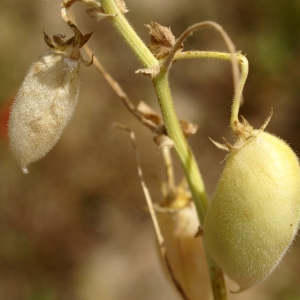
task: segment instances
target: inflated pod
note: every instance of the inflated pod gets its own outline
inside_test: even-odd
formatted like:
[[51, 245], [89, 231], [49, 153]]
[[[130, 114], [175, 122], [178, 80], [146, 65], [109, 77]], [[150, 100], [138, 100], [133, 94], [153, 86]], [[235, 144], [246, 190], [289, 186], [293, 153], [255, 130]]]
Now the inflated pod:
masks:
[[72, 116], [78, 100], [80, 83], [79, 74], [81, 61], [86, 65], [92, 64], [83, 61], [79, 50], [90, 37], [91, 34], [83, 36], [77, 28], [72, 24], [72, 28], [76, 35], [65, 42], [61, 39], [63, 35], [56, 35], [53, 37], [54, 43], [45, 33], [45, 41], [51, 49], [47, 50], [36, 62], [31, 65], [18, 93], [12, 107], [9, 120], [9, 139], [10, 147], [15, 157], [20, 164], [24, 173], [28, 173], [27, 166], [45, 156], [53, 147], [59, 139], [64, 128]]
[[[213, 298], [210, 283], [210, 279], [206, 262], [205, 253], [201, 236], [195, 237], [199, 227], [199, 223], [195, 206], [189, 194], [186, 198], [186, 194], [183, 190], [184, 194], [178, 195], [176, 199], [170, 204], [161, 206], [157, 206], [157, 217], [166, 248], [168, 260], [174, 276], [180, 285], [189, 300], [212, 300]], [[162, 260], [163, 265], [165, 270], [168, 275], [169, 279], [171, 279], [164, 261]]]
[[298, 229], [300, 213], [300, 170], [297, 156], [285, 142], [277, 137], [261, 130], [255, 130], [245, 121], [237, 144], [229, 147], [230, 153], [226, 158], [225, 166], [207, 213], [204, 225], [204, 243], [209, 254], [220, 266], [228, 276], [240, 286], [240, 292], [258, 283], [267, 277], [279, 263], [292, 242]]

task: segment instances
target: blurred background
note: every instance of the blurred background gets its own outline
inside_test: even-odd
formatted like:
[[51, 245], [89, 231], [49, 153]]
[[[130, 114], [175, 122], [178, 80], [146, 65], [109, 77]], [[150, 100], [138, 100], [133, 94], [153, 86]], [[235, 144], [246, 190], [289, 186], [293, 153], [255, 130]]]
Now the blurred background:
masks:
[[[60, 17], [60, 0], [2, 0], [0, 14], [0, 226], [0, 299], [7, 300], [97, 300], [140, 300], [181, 299], [162, 273], [157, 257], [152, 226], [148, 213], [143, 210], [145, 202], [138, 177], [133, 153], [127, 133], [113, 128], [112, 123], [116, 121], [127, 125], [135, 131], [146, 182], [155, 201], [161, 201], [160, 187], [157, 179], [165, 179], [162, 156], [153, 142], [151, 133], [140, 125], [123, 106], [111, 89], [94, 67], [81, 69], [82, 81], [79, 103], [75, 114], [55, 148], [42, 160], [29, 167], [29, 175], [24, 175], [9, 151], [7, 137], [7, 122], [10, 106], [29, 67], [47, 48], [43, 40], [43, 27], [49, 36], [65, 32], [69, 38], [72, 33]], [[244, 94], [245, 103], [240, 111], [254, 127], [260, 127], [273, 107], [274, 114], [267, 129], [287, 141], [296, 152], [300, 154], [299, 130], [300, 126], [300, 2], [296, 0], [259, 1], [219, 0], [127, 0], [128, 19], [145, 42], [149, 42], [148, 30], [144, 25], [154, 21], [171, 28], [176, 37], [191, 24], [209, 19], [221, 24], [233, 40], [237, 49], [246, 54], [250, 64], [250, 71]], [[210, 197], [221, 173], [224, 154], [209, 141], [208, 136], [220, 142], [222, 135], [232, 142], [229, 126], [230, 108], [233, 91], [230, 63], [210, 60], [178, 62], [173, 66], [170, 78], [175, 104], [179, 117], [199, 125], [198, 133], [190, 138], [190, 143], [202, 172]], [[149, 79], [133, 72], [142, 66], [106, 20], [96, 23], [87, 17], [84, 6], [76, 3], [73, 8], [79, 29], [84, 33], [95, 31], [88, 44], [106, 68], [118, 81], [135, 104], [142, 100], [159, 111], [154, 89]], [[239, 295], [231, 295], [229, 299], [276, 299], [293, 300], [300, 299], [300, 242], [298, 237], [284, 260], [268, 280], [254, 288]], [[185, 42], [185, 49], [213, 50], [226, 51], [223, 42], [214, 31], [204, 30], [196, 33]], [[182, 171], [174, 154], [177, 182], [182, 179]]]

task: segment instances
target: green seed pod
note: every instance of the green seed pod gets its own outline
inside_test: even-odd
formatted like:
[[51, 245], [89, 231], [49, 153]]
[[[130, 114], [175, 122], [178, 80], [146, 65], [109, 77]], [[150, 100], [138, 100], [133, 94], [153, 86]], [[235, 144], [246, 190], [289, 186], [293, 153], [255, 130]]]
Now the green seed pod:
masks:
[[52, 149], [59, 139], [63, 130], [72, 116], [78, 100], [80, 82], [79, 78], [80, 62], [83, 62], [86, 66], [92, 63], [83, 61], [79, 50], [90, 37], [91, 34], [83, 36], [72, 23], [71, 26], [76, 35], [65, 42], [61, 39], [63, 35], [56, 35], [53, 37], [54, 43], [45, 33], [45, 41], [51, 49], [45, 52], [36, 62], [31, 65], [13, 104], [9, 121], [9, 139], [10, 147], [15, 157], [20, 164], [24, 173], [28, 173], [27, 166], [43, 157]]
[[258, 283], [267, 277], [280, 262], [293, 240], [298, 228], [300, 213], [300, 172], [299, 163], [296, 155], [284, 141], [262, 130], [255, 130], [244, 120], [241, 128], [238, 142], [233, 146], [227, 145], [231, 153], [226, 158], [226, 164], [207, 213], [204, 225], [204, 244], [209, 254], [231, 279], [235, 281], [240, 287], [240, 292]]

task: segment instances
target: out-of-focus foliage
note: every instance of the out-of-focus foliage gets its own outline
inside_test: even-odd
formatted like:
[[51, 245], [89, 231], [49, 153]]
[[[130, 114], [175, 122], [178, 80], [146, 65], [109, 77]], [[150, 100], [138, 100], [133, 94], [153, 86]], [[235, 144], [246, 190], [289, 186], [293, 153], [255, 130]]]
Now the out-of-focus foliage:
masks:
[[[152, 140], [152, 136], [127, 112], [118, 99], [94, 68], [82, 68], [82, 83], [78, 106], [74, 116], [56, 147], [42, 160], [32, 166], [28, 175], [23, 175], [8, 149], [5, 131], [9, 104], [16, 93], [29, 65], [47, 48], [43, 40], [43, 27], [48, 34], [65, 33], [70, 37], [71, 32], [60, 16], [60, 0], [2, 0], [0, 14], [0, 117], [0, 299], [50, 300], [59, 299], [85, 300], [158, 299], [179, 299], [161, 272], [156, 255], [152, 226], [148, 214], [141, 209], [145, 205], [136, 170], [133, 154], [127, 134], [114, 129], [111, 124], [116, 121], [126, 124], [135, 130], [146, 180], [154, 199], [159, 201], [161, 197], [156, 177], [165, 178], [162, 158]], [[139, 1], [127, 0], [128, 18], [145, 42], [149, 42], [148, 30], [144, 25], [154, 21], [171, 28], [176, 37], [192, 23], [209, 19], [219, 22], [230, 35], [237, 48], [247, 54], [250, 64], [250, 73], [244, 94], [245, 104], [240, 111], [253, 126], [260, 127], [273, 106], [274, 114], [267, 130], [285, 139], [296, 152], [300, 154], [300, 141], [298, 133], [300, 126], [300, 55], [300, 5], [298, 0], [287, 1], [191, 0]], [[229, 123], [230, 102], [233, 94], [231, 70], [228, 62], [202, 61], [177, 62], [172, 68], [170, 78], [177, 111], [180, 117], [200, 125], [198, 133], [189, 139], [199, 164], [208, 190], [212, 194], [222, 168], [221, 162], [224, 156], [208, 139], [208, 135], [217, 140], [224, 136], [230, 140]], [[85, 15], [85, 7], [77, 3], [73, 10], [82, 33], [95, 32], [89, 43], [93, 51], [122, 86], [136, 105], [140, 99], [158, 109], [155, 93], [149, 79], [133, 72], [142, 67], [106, 19], [96, 24]], [[299, 299], [300, 295], [300, 246], [298, 241], [268, 281], [240, 295], [230, 295], [231, 299]], [[185, 49], [226, 50], [221, 40], [213, 31], [199, 31], [185, 42]], [[179, 164], [175, 162], [178, 181], [182, 175]]]

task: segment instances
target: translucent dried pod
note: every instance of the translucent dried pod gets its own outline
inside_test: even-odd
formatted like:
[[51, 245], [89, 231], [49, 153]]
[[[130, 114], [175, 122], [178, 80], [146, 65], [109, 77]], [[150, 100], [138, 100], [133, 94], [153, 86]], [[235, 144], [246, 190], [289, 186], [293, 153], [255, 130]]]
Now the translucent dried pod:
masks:
[[281, 139], [264, 131], [266, 124], [259, 130], [255, 130], [245, 120], [238, 124], [236, 130], [238, 138], [234, 146], [227, 144], [219, 147], [226, 148], [230, 151], [225, 160], [225, 166], [207, 213], [204, 225], [204, 244], [211, 257], [217, 262], [227, 275], [239, 285], [241, 291], [245, 290], [262, 281], [275, 269], [290, 246], [297, 232], [300, 215], [300, 171], [298, 158], [289, 146]]
[[[171, 201], [163, 201], [160, 205], [156, 205], [156, 214], [166, 247], [168, 260], [174, 276], [180, 285], [189, 300], [211, 300], [213, 299], [207, 265], [201, 236], [196, 237], [199, 227], [199, 223], [196, 210], [190, 194], [187, 190], [185, 184], [176, 188], [176, 198]], [[168, 277], [171, 278], [166, 265], [165, 261], [161, 260]]]
[[61, 40], [66, 36], [60, 35], [54, 35], [53, 42], [44, 32], [44, 38], [46, 43], [51, 49], [47, 50], [36, 62], [31, 65], [18, 93], [12, 107], [9, 120], [9, 139], [10, 147], [14, 156], [20, 164], [24, 173], [28, 173], [27, 166], [43, 157], [52, 149], [59, 139], [63, 130], [72, 116], [78, 100], [80, 85], [79, 73], [80, 69], [80, 62], [89, 67], [93, 62], [87, 62], [83, 60], [80, 53], [80, 48], [90, 39], [91, 33], [83, 36], [76, 26], [70, 23], [70, 26], [76, 35], [66, 41]]

